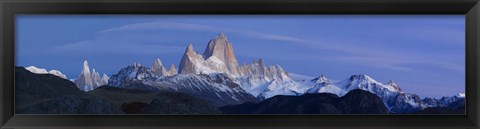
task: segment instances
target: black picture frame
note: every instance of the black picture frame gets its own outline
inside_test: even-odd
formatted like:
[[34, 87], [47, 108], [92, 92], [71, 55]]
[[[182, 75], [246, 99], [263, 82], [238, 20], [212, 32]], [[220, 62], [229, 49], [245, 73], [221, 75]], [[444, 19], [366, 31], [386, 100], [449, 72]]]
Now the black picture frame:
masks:
[[[480, 5], [478, 0], [297, 0], [293, 1], [287, 0], [206, 0], [113, 0], [0, 0], [1, 13], [0, 36], [1, 41], [0, 72], [0, 125], [1, 129], [26, 128], [119, 128], [233, 128], [270, 128], [274, 129], [283, 128], [383, 128], [392, 129], [396, 128], [421, 129], [429, 128], [436, 129], [444, 128], [461, 129], [476, 129], [480, 127], [479, 110], [479, 95], [480, 91], [478, 74], [480, 34]], [[244, 14], [287, 14], [291, 15], [300, 14], [389, 14], [393, 15], [400, 14], [462, 14], [466, 16], [466, 99], [466, 115], [217, 115], [75, 115], [14, 115], [14, 62], [15, 24], [14, 19], [16, 14], [229, 14], [233, 15]]]

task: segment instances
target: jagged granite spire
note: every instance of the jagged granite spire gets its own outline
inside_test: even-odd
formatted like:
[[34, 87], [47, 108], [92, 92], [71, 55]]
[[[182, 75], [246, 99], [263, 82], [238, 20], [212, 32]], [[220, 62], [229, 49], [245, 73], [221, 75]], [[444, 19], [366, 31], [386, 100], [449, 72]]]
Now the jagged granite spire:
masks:
[[203, 65], [203, 61], [204, 61], [203, 57], [194, 51], [193, 45], [190, 43], [187, 47], [183, 56], [180, 63], [179, 68], [179, 73], [182, 74], [191, 74], [189, 73], [197, 74], [199, 73], [198, 66], [199, 65]]
[[103, 83], [108, 84], [108, 82], [110, 78], [110, 77], [105, 74], [103, 74], [102, 79]]
[[160, 59], [158, 57], [154, 62], [154, 64], [152, 66], [152, 71], [158, 76], [168, 76], [170, 75], [163, 65]]
[[220, 33], [217, 37], [209, 41], [208, 45], [204, 52], [203, 57], [208, 60], [209, 57], [210, 59], [213, 55], [214, 56], [224, 63], [226, 67], [228, 72], [231, 74], [238, 75], [238, 62], [234, 53], [233, 47], [232, 46], [225, 35], [226, 34]]
[[290, 78], [287, 73], [283, 68], [278, 65], [274, 65], [266, 67], [264, 62], [262, 59], [256, 60], [251, 64], [246, 64], [239, 67], [232, 45], [228, 40], [225, 34], [221, 33], [215, 38], [210, 40], [202, 56], [193, 50], [193, 44], [189, 44], [185, 51], [185, 52], [179, 65], [179, 74], [187, 74], [194, 73], [192, 74], [207, 73], [227, 73], [232, 76], [254, 76], [257, 78], [262, 78], [269, 81], [275, 80], [280, 81], [289, 80]]
[[169, 68], [168, 72], [170, 76], [176, 75], [178, 73], [176, 69], [174, 64], [171, 64], [170, 68]]
[[[89, 65], [87, 60], [85, 60], [83, 64], [83, 68], [80, 74], [77, 79], [74, 80], [74, 82], [78, 88], [84, 91], [89, 91], [94, 89], [100, 86], [108, 84], [104, 81], [104, 79], [105, 77], [102, 78], [98, 72], [94, 69], [93, 68], [91, 73], [90, 70]], [[104, 76], [106, 76], [105, 74]]]
[[100, 86], [105, 85], [105, 84], [102, 79], [99, 73], [94, 70], [96, 69], [92, 69], [92, 81], [94, 88], [94, 89]]
[[77, 86], [79, 89], [84, 90], [88, 90], [92, 89], [91, 86], [93, 86], [92, 77], [90, 71], [90, 70], [87, 59], [86, 61], [85, 59], [83, 63], [83, 68], [80, 74], [76, 80], [74, 82]]

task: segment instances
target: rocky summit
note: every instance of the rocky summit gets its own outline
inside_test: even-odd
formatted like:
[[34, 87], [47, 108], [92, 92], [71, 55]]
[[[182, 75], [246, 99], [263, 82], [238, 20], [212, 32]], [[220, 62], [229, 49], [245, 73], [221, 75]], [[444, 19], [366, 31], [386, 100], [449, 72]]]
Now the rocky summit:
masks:
[[177, 74], [177, 71], [174, 65], [172, 63], [168, 71], [166, 69], [163, 65], [160, 59], [158, 57], [154, 62], [154, 63], [151, 68], [154, 73], [158, 76], [172, 76]]
[[83, 68], [79, 76], [74, 81], [74, 82], [78, 88], [84, 91], [88, 91], [93, 90], [98, 87], [108, 84], [109, 77], [105, 74], [101, 77], [99, 73], [93, 69], [92, 73], [90, 73], [90, 70], [89, 65], [87, 60], [85, 60], [83, 64]]
[[231, 44], [227, 39], [227, 37], [222, 33], [215, 38], [209, 41], [208, 45], [203, 55], [200, 54], [195, 51], [192, 44], [189, 44], [180, 63], [179, 69], [181, 74], [191, 74], [189, 73], [197, 74], [204, 73], [202, 74], [215, 73], [227, 73], [231, 75], [239, 75], [238, 67], [238, 63]]
[[238, 63], [235, 55], [234, 52], [232, 44], [228, 41], [227, 37], [222, 33], [220, 33], [217, 37], [209, 41], [209, 42], [205, 51], [203, 55], [206, 60], [208, 60], [211, 58], [217, 58], [211, 60], [217, 60], [217, 59], [223, 63], [226, 70], [227, 71], [231, 74], [235, 75], [239, 74], [238, 71]]

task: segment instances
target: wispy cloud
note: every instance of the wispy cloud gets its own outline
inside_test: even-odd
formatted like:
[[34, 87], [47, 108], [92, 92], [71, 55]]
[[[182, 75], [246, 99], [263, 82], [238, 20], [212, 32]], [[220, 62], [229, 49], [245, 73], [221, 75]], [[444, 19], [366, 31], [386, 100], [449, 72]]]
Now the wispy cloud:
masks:
[[258, 33], [257, 38], [265, 39], [274, 40], [284, 41], [299, 42], [307, 42], [309, 41], [293, 37], [279, 35], [267, 34], [259, 34]]
[[129, 54], [134, 54], [138, 55], [151, 54], [156, 54], [163, 53], [163, 54], [183, 52], [185, 48], [177, 46], [159, 45], [157, 44], [141, 45], [130, 42], [117, 41], [109, 40], [111, 41], [99, 40], [85, 40], [87, 41], [82, 41], [78, 42], [54, 47], [54, 49], [59, 50], [69, 51], [76, 52], [80, 51], [83, 52], [97, 52], [106, 53]]
[[393, 60], [388, 58], [376, 57], [338, 57], [334, 60], [337, 60], [350, 63], [353, 64], [359, 65], [363, 65], [377, 67], [390, 69], [394, 70], [407, 71], [415, 71], [412, 69], [404, 66], [400, 66], [400, 64], [402, 64], [406, 63], [406, 61], [398, 60]]
[[274, 40], [278, 41], [297, 42], [306, 42], [308, 41], [297, 38], [288, 36], [271, 34], [259, 33], [259, 32], [243, 30], [227, 28], [210, 26], [206, 25], [197, 24], [183, 23], [161, 22], [148, 22], [146, 23], [140, 23], [125, 25], [108, 29], [100, 31], [100, 33], [107, 33], [119, 31], [140, 30], [149, 30], [164, 29], [187, 30], [193, 30], [208, 31], [217, 32], [234, 33], [259, 39]]
[[165, 29], [176, 29], [195, 30], [210, 30], [219, 31], [223, 30], [228, 31], [227, 29], [215, 27], [204, 25], [195, 24], [183, 23], [162, 22], [148, 22], [146, 23], [142, 23], [130, 24], [112, 28], [100, 31], [100, 33], [105, 33], [117, 31], [137, 30], [146, 30]]
[[464, 72], [464, 68], [463, 65], [459, 64], [442, 62], [425, 59], [416, 57], [405, 58], [401, 57], [388, 57], [372, 56], [366, 57], [353, 56], [349, 57], [337, 57], [332, 59], [337, 60], [354, 64], [360, 65], [377, 67], [390, 69], [394, 70], [405, 71], [413, 72], [414, 71], [418, 72], [423, 70], [421, 70], [412, 68], [406, 65], [427, 65], [433, 67], [437, 67], [454, 71], [460, 72]]

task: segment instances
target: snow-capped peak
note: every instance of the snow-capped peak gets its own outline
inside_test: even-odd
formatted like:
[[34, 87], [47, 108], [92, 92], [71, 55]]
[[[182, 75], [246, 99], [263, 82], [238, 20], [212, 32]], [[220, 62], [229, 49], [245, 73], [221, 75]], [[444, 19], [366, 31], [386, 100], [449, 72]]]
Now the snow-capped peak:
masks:
[[143, 66], [139, 63], [135, 62], [133, 66], [136, 67], [140, 67]]
[[60, 77], [66, 79], [67, 79], [66, 75], [65, 75], [59, 71], [57, 70], [50, 70], [49, 73]]
[[34, 66], [31, 66], [24, 68], [33, 73], [40, 74], [50, 74], [55, 75], [62, 78], [67, 79], [66, 75], [62, 74], [61, 72], [57, 70], [53, 70], [47, 71], [47, 70], [42, 68], [38, 68]]
[[397, 91], [403, 91], [401, 89], [395, 81], [391, 80], [386, 84], [390, 86], [391, 86]]
[[455, 96], [461, 98], [465, 98], [465, 93], [459, 93]]
[[377, 81], [370, 77], [370, 76], [362, 74], [357, 74], [359, 75], [351, 75], [349, 79], [351, 80], [349, 81], [364, 81], [377, 82]]
[[397, 86], [396, 82], [392, 80], [391, 80], [386, 84], [393, 86]]
[[314, 81], [316, 83], [325, 83], [323, 82], [327, 83], [330, 83], [330, 80], [326, 78], [322, 73], [319, 77], [312, 79], [312, 81]]
[[26, 69], [33, 73], [41, 74], [45, 74], [48, 73], [46, 69], [38, 68], [34, 66], [28, 66], [30, 67], [26, 67]]
[[[383, 84], [377, 81], [371, 77], [367, 75], [363, 74], [358, 74], [360, 75], [354, 75], [350, 76], [350, 78], [342, 82], [345, 84], [346, 83], [345, 87], [343, 88], [347, 89], [358, 88], [359, 86], [362, 87], [367, 88], [363, 86], [365, 86], [369, 87], [372, 86], [376, 86], [384, 88], [386, 88], [391, 91], [398, 91], [398, 87], [398, 86], [394, 86], [388, 85]], [[362, 89], [361, 87], [360, 89]]]

